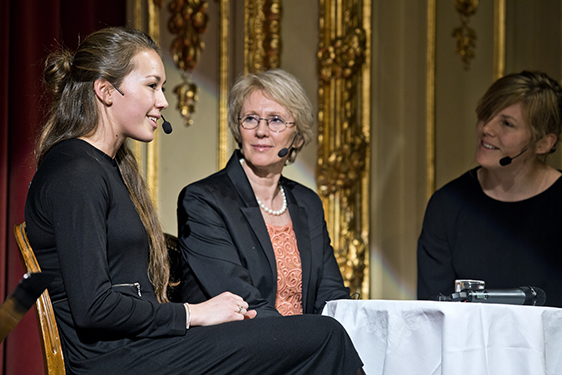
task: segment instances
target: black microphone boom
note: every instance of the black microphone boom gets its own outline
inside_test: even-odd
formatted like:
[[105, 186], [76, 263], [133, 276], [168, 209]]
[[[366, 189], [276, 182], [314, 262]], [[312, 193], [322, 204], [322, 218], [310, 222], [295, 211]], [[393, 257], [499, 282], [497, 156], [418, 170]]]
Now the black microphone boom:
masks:
[[170, 122], [166, 121], [163, 115], [162, 116], [163, 121], [162, 127], [163, 131], [167, 134], [170, 134], [172, 131], [173, 130], [171, 125]]
[[286, 156], [289, 152], [289, 151], [292, 147], [298, 135], [298, 133], [296, 133], [294, 138], [293, 139], [293, 140], [288, 148], [284, 148], [279, 151], [278, 153], [278, 157], [282, 158]]
[[522, 155], [530, 146], [529, 144], [527, 147], [523, 148], [521, 152], [515, 156], [513, 157], [506, 156], [506, 157], [501, 158], [499, 162], [501, 166], [506, 166], [510, 164], [516, 158]]

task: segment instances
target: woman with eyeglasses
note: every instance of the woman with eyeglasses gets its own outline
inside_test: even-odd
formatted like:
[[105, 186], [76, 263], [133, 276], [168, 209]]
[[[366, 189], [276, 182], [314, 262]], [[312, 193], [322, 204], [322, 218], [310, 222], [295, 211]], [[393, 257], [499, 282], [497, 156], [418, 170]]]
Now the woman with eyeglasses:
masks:
[[[282, 176], [283, 167], [294, 161], [299, 152], [312, 138], [313, 113], [312, 106], [303, 88], [294, 76], [282, 70], [272, 70], [257, 74], [250, 74], [240, 77], [231, 90], [228, 101], [228, 119], [230, 130], [239, 146], [224, 169], [183, 189], [178, 199], [178, 220], [180, 244], [184, 261], [184, 280], [194, 280], [201, 288], [203, 298], [210, 298], [227, 290], [240, 296], [257, 312], [257, 318], [305, 314], [320, 314], [326, 301], [349, 298], [349, 290], [344, 285], [331, 245], [324, 218], [322, 202], [315, 192], [296, 182]], [[187, 291], [192, 289], [185, 288], [184, 298], [194, 298]]]

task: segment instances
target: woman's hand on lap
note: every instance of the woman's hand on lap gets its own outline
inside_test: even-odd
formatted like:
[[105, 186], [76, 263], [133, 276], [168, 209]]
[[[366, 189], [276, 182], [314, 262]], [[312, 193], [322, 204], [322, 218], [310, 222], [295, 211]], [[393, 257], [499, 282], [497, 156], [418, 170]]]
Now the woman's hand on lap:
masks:
[[254, 310], [247, 310], [250, 305], [239, 296], [229, 292], [225, 292], [207, 301], [197, 304], [191, 304], [191, 326], [205, 326], [219, 324], [234, 321], [248, 319], [253, 319], [258, 313]]

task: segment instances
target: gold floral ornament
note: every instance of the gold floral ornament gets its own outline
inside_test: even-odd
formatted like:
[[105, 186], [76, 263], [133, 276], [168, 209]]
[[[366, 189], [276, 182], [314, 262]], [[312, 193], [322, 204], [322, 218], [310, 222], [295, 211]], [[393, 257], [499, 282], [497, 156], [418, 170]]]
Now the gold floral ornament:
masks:
[[359, 134], [355, 134], [352, 141], [341, 145], [332, 151], [327, 159], [318, 169], [318, 179], [319, 191], [321, 195], [327, 197], [341, 191], [352, 189], [354, 185], [360, 178], [361, 173], [364, 171], [367, 145], [363, 136]]
[[257, 73], [280, 67], [281, 38], [280, 36], [282, 8], [280, 0], [247, 0], [246, 3], [244, 19], [245, 25], [245, 38], [244, 42], [245, 54], [245, 66], [250, 73]]
[[344, 279], [353, 292], [361, 292], [365, 265], [365, 254], [367, 246], [366, 241], [361, 237], [360, 210], [358, 199], [361, 193], [360, 188], [362, 175], [365, 171], [365, 163], [368, 145], [363, 134], [355, 134], [349, 142], [341, 145], [332, 151], [327, 159], [318, 169], [318, 179], [319, 193], [323, 199], [330, 201], [330, 197], [337, 197], [341, 216], [340, 220], [338, 240], [334, 242], [336, 258]]
[[464, 70], [469, 70], [470, 62], [475, 56], [474, 50], [476, 46], [477, 35], [474, 29], [468, 25], [470, 17], [475, 14], [478, 6], [478, 0], [455, 0], [455, 7], [461, 21], [461, 26], [454, 29], [452, 35], [456, 40], [456, 47], [455, 52], [459, 54], [463, 63]]
[[368, 292], [368, 278], [367, 258], [368, 234], [364, 230], [366, 220], [362, 210], [365, 194], [364, 187], [369, 149], [369, 142], [363, 128], [361, 112], [362, 78], [362, 70], [366, 60], [366, 32], [359, 21], [359, 14], [355, 11], [357, 4], [350, 2], [342, 13], [352, 15], [347, 27], [338, 35], [331, 37], [328, 32], [321, 33], [318, 53], [319, 69], [319, 157], [317, 169], [318, 190], [323, 202], [336, 258], [345, 283], [353, 293]]
[[342, 37], [335, 39], [332, 44], [327, 46], [321, 43], [318, 55], [318, 59], [320, 63], [320, 78], [326, 82], [333, 78], [349, 78], [358, 72], [365, 60], [364, 51], [366, 38], [364, 29], [356, 28]]
[[205, 47], [204, 43], [201, 39], [201, 35], [206, 31], [209, 19], [207, 12], [208, 4], [206, 0], [174, 0], [169, 5], [169, 9], [172, 15], [169, 21], [168, 27], [171, 33], [178, 36], [172, 41], [171, 50], [176, 65], [184, 82], [173, 89], [178, 98], [177, 108], [180, 112], [187, 126], [193, 123], [191, 116], [195, 111], [195, 105], [198, 99], [197, 95], [198, 91], [197, 85], [190, 80], [191, 73], [198, 63], [201, 54]]

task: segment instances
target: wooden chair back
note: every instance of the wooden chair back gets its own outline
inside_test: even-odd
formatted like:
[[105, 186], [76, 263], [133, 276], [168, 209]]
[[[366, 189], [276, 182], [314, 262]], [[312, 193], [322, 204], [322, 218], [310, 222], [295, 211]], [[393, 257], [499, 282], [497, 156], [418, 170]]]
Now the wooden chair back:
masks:
[[[58, 328], [56, 322], [50, 296], [46, 289], [36, 302], [36, 310], [40, 330], [44, 361], [45, 369], [45, 373], [49, 375], [66, 375], [63, 355]], [[14, 231], [16, 239], [20, 252], [22, 260], [28, 272], [42, 272], [33, 251], [29, 243], [26, 231], [26, 227], [25, 222], [15, 226]]]
[[181, 254], [179, 248], [178, 239], [176, 236], [166, 233], [164, 233], [166, 244], [168, 251], [170, 270], [170, 279], [172, 287], [168, 287], [168, 297], [171, 302], [181, 302], [181, 290], [180, 282], [182, 277], [181, 258]]

